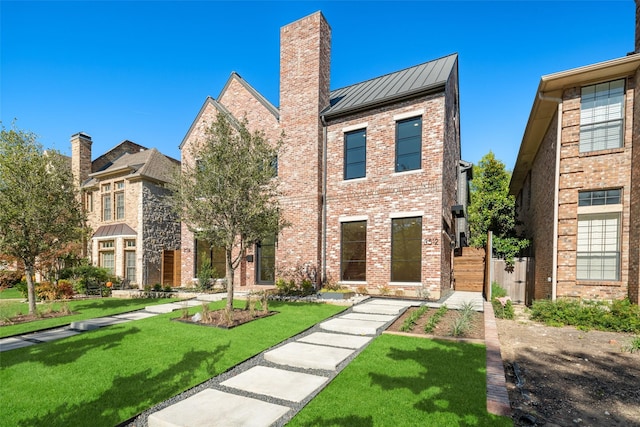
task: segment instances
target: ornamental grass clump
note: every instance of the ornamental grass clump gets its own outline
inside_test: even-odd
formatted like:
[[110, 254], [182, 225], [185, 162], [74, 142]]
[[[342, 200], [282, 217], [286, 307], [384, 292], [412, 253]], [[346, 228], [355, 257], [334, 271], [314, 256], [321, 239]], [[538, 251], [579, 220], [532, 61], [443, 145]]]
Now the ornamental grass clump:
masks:
[[452, 321], [450, 332], [452, 336], [457, 337], [463, 335], [470, 329], [472, 317], [475, 310], [473, 308], [473, 304], [468, 302], [464, 302], [461, 307], [456, 318]]

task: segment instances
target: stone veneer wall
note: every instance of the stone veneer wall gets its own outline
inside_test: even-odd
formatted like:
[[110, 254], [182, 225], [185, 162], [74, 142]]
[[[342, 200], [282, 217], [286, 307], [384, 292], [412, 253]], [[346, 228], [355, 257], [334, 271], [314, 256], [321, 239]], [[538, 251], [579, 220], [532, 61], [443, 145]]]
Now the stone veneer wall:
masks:
[[142, 244], [137, 246], [142, 248], [143, 284], [152, 284], [161, 283], [162, 254], [163, 250], [175, 250], [180, 248], [180, 224], [177, 216], [164, 199], [170, 190], [150, 182], [143, 182], [141, 194], [142, 232]]

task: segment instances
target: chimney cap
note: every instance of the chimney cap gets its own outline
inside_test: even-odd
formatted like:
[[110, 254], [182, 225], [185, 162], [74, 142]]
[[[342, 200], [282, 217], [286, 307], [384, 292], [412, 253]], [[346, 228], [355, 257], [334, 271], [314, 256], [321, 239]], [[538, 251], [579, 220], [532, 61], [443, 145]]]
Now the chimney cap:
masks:
[[91, 140], [92, 139], [91, 136], [84, 132], [79, 132], [77, 133], [72, 135], [71, 139], [79, 138]]

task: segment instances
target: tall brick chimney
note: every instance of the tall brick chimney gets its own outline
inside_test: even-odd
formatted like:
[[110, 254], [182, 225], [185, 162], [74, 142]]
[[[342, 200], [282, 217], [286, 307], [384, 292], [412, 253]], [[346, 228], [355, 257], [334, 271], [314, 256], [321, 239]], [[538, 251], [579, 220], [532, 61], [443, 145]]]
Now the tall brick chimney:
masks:
[[92, 153], [91, 149], [92, 141], [91, 136], [81, 132], [75, 134], [71, 136], [72, 166], [72, 172], [74, 177], [74, 181], [77, 183], [78, 187], [86, 180], [91, 172], [91, 159]]
[[321, 259], [323, 151], [323, 128], [319, 113], [329, 105], [331, 29], [320, 11], [280, 28], [280, 124], [284, 134], [284, 149], [277, 162], [282, 165], [278, 172], [281, 179], [281, 189], [284, 196], [281, 200], [285, 215], [291, 226], [283, 232], [283, 239], [279, 240], [278, 249], [284, 256], [277, 255], [276, 259], [298, 259], [301, 264], [309, 263], [319, 268]]

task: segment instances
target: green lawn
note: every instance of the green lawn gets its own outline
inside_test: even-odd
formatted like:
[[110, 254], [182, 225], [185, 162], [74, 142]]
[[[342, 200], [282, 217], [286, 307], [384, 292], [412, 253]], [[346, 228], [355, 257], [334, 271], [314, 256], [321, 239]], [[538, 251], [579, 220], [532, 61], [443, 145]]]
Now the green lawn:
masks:
[[376, 339], [287, 425], [292, 426], [347, 426], [351, 427], [392, 426], [513, 426], [512, 419], [488, 414], [486, 410], [486, 351], [483, 345], [387, 335], [382, 335]]
[[[106, 316], [142, 309], [146, 306], [178, 301], [177, 299], [143, 299], [96, 298], [92, 299], [77, 300], [66, 302], [74, 314], [66, 316], [38, 320], [30, 322], [12, 325], [0, 326], [0, 338], [70, 324], [71, 322]], [[0, 318], [4, 319], [13, 317], [17, 314], [28, 314], [28, 303], [16, 301], [0, 301]], [[58, 312], [63, 303], [59, 302], [39, 303], [36, 308], [40, 311], [45, 312], [51, 308]]]
[[14, 288], [5, 288], [7, 289], [0, 290], [0, 299], [24, 299], [21, 293], [18, 289]]
[[[228, 330], [187, 324], [169, 320], [181, 316], [176, 312], [103, 328], [64, 339], [0, 353], [1, 409], [0, 426], [113, 426], [168, 398], [223, 372], [237, 364], [337, 313], [345, 308], [328, 304], [308, 304], [271, 302], [270, 308], [281, 313]], [[224, 301], [210, 305], [214, 309], [224, 306]]]

